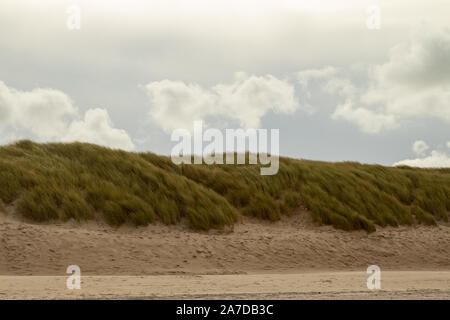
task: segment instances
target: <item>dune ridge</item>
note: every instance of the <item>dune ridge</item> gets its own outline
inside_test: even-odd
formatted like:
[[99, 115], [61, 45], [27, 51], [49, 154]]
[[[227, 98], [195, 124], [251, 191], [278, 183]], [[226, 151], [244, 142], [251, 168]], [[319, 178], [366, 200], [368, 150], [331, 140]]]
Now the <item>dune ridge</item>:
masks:
[[435, 225], [440, 221], [447, 221], [450, 208], [450, 169], [421, 169], [405, 167], [387, 167], [346, 162], [332, 163], [281, 158], [279, 173], [273, 176], [260, 176], [259, 165], [174, 165], [169, 158], [149, 153], [132, 153], [81, 143], [59, 144], [37, 144], [30, 141], [22, 141], [0, 148], [0, 210], [6, 206], [14, 206], [19, 214], [31, 221], [104, 220], [113, 227], [128, 223], [144, 226], [157, 221], [170, 225], [186, 221], [191, 228], [201, 230], [231, 228], [243, 216], [254, 217], [264, 220], [277, 221], [283, 216], [290, 216], [299, 208], [306, 209], [317, 224], [331, 225], [339, 229], [375, 231], [377, 227], [424, 224]]

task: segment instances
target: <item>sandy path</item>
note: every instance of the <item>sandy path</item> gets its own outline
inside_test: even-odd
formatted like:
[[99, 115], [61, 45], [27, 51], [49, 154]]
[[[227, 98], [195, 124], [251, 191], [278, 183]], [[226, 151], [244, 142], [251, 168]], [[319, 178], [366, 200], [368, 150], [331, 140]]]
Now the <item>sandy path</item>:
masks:
[[82, 286], [80, 290], [67, 290], [66, 285], [66, 277], [38, 276], [0, 276], [0, 299], [156, 299], [450, 299], [450, 272], [381, 271], [381, 290], [368, 290], [366, 284], [367, 274], [363, 272], [339, 272], [288, 274], [219, 275], [194, 276], [190, 275], [179, 276], [175, 275], [145, 276], [82, 276]]
[[236, 226], [234, 232], [222, 232], [212, 231], [208, 233], [194, 232], [182, 226], [171, 226], [153, 225], [144, 228], [124, 227], [116, 229], [96, 223], [82, 224], [30, 224], [0, 213], [0, 275], [65, 275], [67, 265], [79, 265], [84, 275], [131, 275], [273, 273], [316, 271], [361, 271], [373, 264], [380, 266], [382, 270], [450, 270], [450, 227], [443, 225], [436, 227], [421, 226], [417, 227], [384, 228], [374, 233], [338, 231], [330, 227], [319, 227], [312, 224], [305, 212], [276, 223], [270, 223], [249, 219]]

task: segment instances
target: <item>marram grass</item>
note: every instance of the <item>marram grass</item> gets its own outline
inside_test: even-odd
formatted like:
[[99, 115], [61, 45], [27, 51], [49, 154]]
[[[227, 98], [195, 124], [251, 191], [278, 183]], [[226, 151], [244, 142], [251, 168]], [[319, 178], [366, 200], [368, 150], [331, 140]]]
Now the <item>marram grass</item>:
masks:
[[342, 163], [331, 163], [281, 158], [279, 173], [273, 176], [261, 176], [258, 165], [174, 165], [169, 158], [149, 153], [133, 153], [109, 149], [90, 144], [77, 143], [65, 144], [38, 144], [28, 141], [22, 141], [8, 146], [0, 147], [0, 212], [7, 206], [14, 205], [20, 214], [33, 221], [105, 219], [111, 225], [117, 226], [127, 223], [143, 225], [158, 221], [168, 224], [175, 224], [185, 220], [193, 229], [206, 230], [216, 228], [232, 227], [241, 214], [276, 221], [283, 215], [291, 215], [301, 205], [307, 208], [315, 221], [342, 229], [375, 231], [376, 227], [422, 224], [433, 225], [440, 220], [447, 221], [450, 208], [450, 169], [421, 169], [405, 167], [387, 167], [346, 162]]

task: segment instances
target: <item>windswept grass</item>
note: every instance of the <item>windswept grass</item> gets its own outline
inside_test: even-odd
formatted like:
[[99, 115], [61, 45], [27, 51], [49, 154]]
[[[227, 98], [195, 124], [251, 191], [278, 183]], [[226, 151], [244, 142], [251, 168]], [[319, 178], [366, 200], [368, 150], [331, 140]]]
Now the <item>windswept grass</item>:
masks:
[[26, 140], [15, 144], [0, 148], [0, 212], [3, 206], [15, 203], [19, 212], [24, 216], [35, 221], [104, 219], [113, 226], [128, 223], [143, 225], [158, 221], [168, 224], [174, 224], [186, 219], [192, 228], [205, 230], [233, 225], [241, 214], [276, 221], [283, 215], [290, 215], [301, 205], [308, 208], [314, 220], [321, 224], [328, 224], [346, 230], [362, 229], [373, 232], [377, 227], [420, 224], [434, 225], [439, 220], [447, 221], [450, 208], [450, 169], [430, 170], [403, 167], [395, 168], [355, 163], [329, 163], [281, 158], [279, 174], [272, 176], [260, 176], [259, 165], [174, 165], [169, 158], [149, 153], [142, 154], [113, 150], [89, 144], [37, 144]]
[[54, 144], [38, 145], [25, 140], [14, 145], [0, 148], [0, 198], [6, 203], [17, 201], [18, 211], [24, 216], [36, 221], [77, 219], [82, 220], [91, 219], [101, 216], [112, 225], [120, 225], [128, 222], [137, 225], [146, 225], [155, 221], [161, 221], [167, 224], [174, 224], [185, 218], [193, 228], [202, 229], [219, 228], [225, 226], [232, 226], [237, 219], [237, 211], [224, 198], [201, 185], [197, 184], [182, 176], [154, 165], [150, 162], [151, 156], [112, 150], [89, 144]]

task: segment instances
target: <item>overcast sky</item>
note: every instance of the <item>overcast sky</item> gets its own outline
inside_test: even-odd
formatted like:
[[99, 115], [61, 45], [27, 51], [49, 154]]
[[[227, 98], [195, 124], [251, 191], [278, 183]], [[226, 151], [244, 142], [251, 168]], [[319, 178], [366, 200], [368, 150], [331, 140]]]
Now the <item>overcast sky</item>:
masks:
[[[291, 157], [332, 161], [347, 160], [388, 165], [399, 163], [422, 166], [450, 166], [450, 2], [446, 0], [428, 0], [268, 1], [234, 1], [194, 0], [186, 1], [88, 0], [84, 1], [48, 0], [2, 0], [0, 6], [0, 144], [26, 138], [38, 141], [85, 141], [123, 149], [168, 154], [175, 143], [170, 141], [170, 133], [177, 128], [191, 129], [194, 120], [202, 119], [209, 126], [222, 128], [278, 128], [280, 132], [280, 154]], [[78, 5], [81, 10], [81, 29], [71, 31], [67, 26], [70, 5]], [[366, 23], [370, 13], [366, 9], [374, 4], [380, 8], [381, 29], [369, 29]]]

